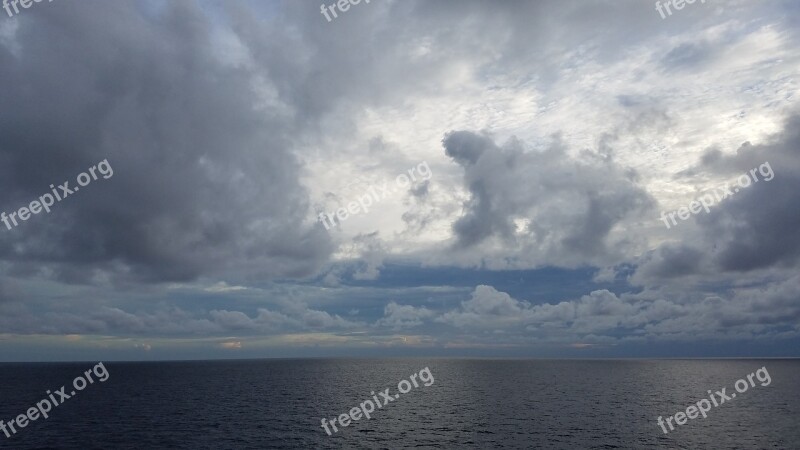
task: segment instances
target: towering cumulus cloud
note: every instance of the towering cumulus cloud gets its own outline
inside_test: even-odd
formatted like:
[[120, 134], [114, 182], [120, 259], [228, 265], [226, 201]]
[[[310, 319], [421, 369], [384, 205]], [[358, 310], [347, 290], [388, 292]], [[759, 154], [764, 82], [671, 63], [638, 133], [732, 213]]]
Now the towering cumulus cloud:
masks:
[[530, 263], [531, 254], [540, 255], [533, 260], [558, 262], [567, 265], [618, 259], [629, 243], [623, 234], [612, 235], [612, 229], [622, 221], [636, 217], [653, 206], [653, 200], [639, 184], [636, 172], [619, 166], [610, 155], [586, 151], [575, 157], [569, 155], [564, 145], [557, 138], [544, 149], [528, 149], [521, 140], [513, 139], [498, 146], [490, 136], [466, 131], [448, 133], [443, 142], [446, 153], [464, 169], [464, 184], [469, 190], [470, 198], [464, 205], [464, 214], [452, 225], [456, 245], [459, 249], [500, 247], [501, 251], [494, 255], [499, 259], [517, 259]]

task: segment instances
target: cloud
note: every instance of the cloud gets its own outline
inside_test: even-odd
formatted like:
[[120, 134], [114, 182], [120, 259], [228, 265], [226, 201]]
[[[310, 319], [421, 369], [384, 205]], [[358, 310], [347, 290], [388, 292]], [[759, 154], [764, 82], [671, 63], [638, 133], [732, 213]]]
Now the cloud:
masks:
[[222, 281], [215, 284], [205, 289], [208, 292], [229, 292], [234, 291], [245, 290], [248, 288], [241, 286], [229, 286], [226, 282]]
[[800, 211], [797, 207], [797, 194], [800, 184], [800, 116], [794, 115], [786, 120], [784, 130], [770, 137], [762, 144], [745, 143], [738, 148], [735, 154], [724, 154], [717, 150], [709, 150], [701, 156], [699, 163], [690, 169], [689, 174], [696, 177], [707, 175], [727, 177], [728, 181], [742, 176], [750, 178], [756, 176], [756, 181], [713, 206], [710, 213], [702, 212], [695, 217], [696, 229], [682, 232], [683, 243], [664, 243], [653, 251], [643, 255], [633, 281], [642, 284], [695, 275], [710, 275], [754, 272], [769, 269], [796, 269], [800, 260], [800, 236], [796, 231], [800, 221]]
[[642, 340], [653, 342], [670, 342], [697, 339], [710, 340], [781, 339], [800, 336], [797, 320], [800, 316], [800, 305], [795, 300], [793, 290], [800, 287], [800, 275], [770, 287], [739, 289], [724, 297], [709, 294], [648, 291], [637, 294], [624, 294], [620, 296], [606, 290], [596, 290], [576, 300], [533, 305], [528, 302], [517, 300], [489, 286], [477, 286], [469, 300], [462, 302], [459, 308], [444, 313], [435, 320], [467, 331], [472, 330], [485, 337], [485, 332], [503, 330], [506, 342], [514, 340], [512, 336], [517, 336], [520, 342], [542, 341], [566, 344], [589, 341], [596, 343], [627, 342]]
[[670, 71], [676, 71], [682, 69], [694, 69], [703, 64], [710, 62], [712, 54], [711, 46], [705, 42], [691, 42], [678, 45], [669, 51], [663, 58], [661, 62], [665, 70]]
[[633, 245], [625, 236], [612, 234], [612, 230], [627, 219], [635, 218], [652, 207], [655, 202], [638, 183], [635, 171], [623, 168], [614, 162], [610, 154], [583, 152], [579, 159], [571, 157], [557, 137], [546, 149], [528, 149], [520, 140], [512, 139], [502, 146], [497, 146], [488, 135], [464, 131], [448, 133], [443, 142], [446, 153], [464, 169], [464, 183], [471, 195], [464, 205], [464, 213], [452, 226], [456, 246], [458, 250], [480, 249], [481, 260], [518, 260], [530, 264], [529, 254], [544, 255], [538, 259], [565, 265], [580, 264], [618, 259]]
[[256, 328], [256, 324], [252, 319], [242, 312], [236, 311], [215, 310], [210, 312], [209, 315], [212, 321], [226, 330], [244, 330]]
[[162, 307], [152, 312], [130, 312], [117, 308], [102, 307], [97, 311], [82, 316], [71, 313], [48, 312], [42, 315], [36, 315], [25, 309], [14, 310], [0, 318], [0, 328], [12, 333], [29, 334], [110, 334], [137, 336], [215, 336], [232, 334], [269, 335], [284, 333], [326, 330], [345, 330], [360, 327], [360, 323], [344, 319], [337, 315], [298, 304], [281, 311], [259, 308], [253, 317], [241, 311], [224, 310], [198, 311], [188, 311], [175, 307]]
[[446, 312], [437, 321], [451, 324], [458, 327], [492, 328], [507, 325], [519, 325], [524, 324], [526, 314], [531, 313], [531, 305], [515, 300], [505, 293], [496, 290], [490, 286], [482, 285], [476, 287], [470, 299], [461, 303], [461, 307], [457, 310]]
[[415, 307], [411, 305], [400, 305], [392, 301], [384, 307], [384, 317], [376, 322], [376, 325], [380, 327], [388, 327], [393, 329], [410, 328], [420, 326], [425, 321], [434, 317], [435, 313], [424, 307]]
[[107, 2], [88, 1], [73, 5], [56, 5], [22, 19], [14, 41], [21, 49], [15, 56], [0, 44], [0, 77], [10, 85], [29, 86], [28, 92], [10, 88], [0, 109], [0, 187], [5, 193], [3, 209], [17, 209], [49, 191], [48, 185], [69, 180], [106, 158], [115, 171], [112, 178], [97, 181], [54, 206], [49, 214], [36, 216], [0, 236], [0, 258], [21, 268], [35, 260], [35, 271], [68, 282], [88, 282], [99, 272], [121, 279], [151, 282], [192, 280], [202, 275], [301, 277], [315, 273], [333, 249], [325, 232], [308, 222], [308, 195], [299, 182], [300, 165], [287, 143], [295, 138], [289, 105], [269, 98], [270, 81], [265, 88], [257, 71], [246, 65], [231, 66], [215, 54], [213, 21], [193, 2], [167, 3], [156, 21], [137, 4], [112, 5]]
[[[797, 9], [780, 2], [732, 2], [719, 9], [705, 5], [668, 21], [637, 0], [509, 2], [404, 0], [379, 2], [351, 10], [341, 22], [326, 24], [317, 5], [305, 1], [208, 3], [194, 0], [140, 4], [88, 0], [32, 9], [15, 20], [0, 21], [0, 74], [6, 85], [0, 105], [0, 211], [14, 211], [107, 158], [114, 177], [97, 181], [10, 231], [0, 224], [0, 340], [17, 355], [36, 343], [77, 348], [111, 342], [134, 355], [163, 355], [188, 343], [218, 356], [224, 344], [245, 344], [240, 357], [264, 343], [329, 348], [338, 345], [502, 349], [554, 344], [587, 352], [631, 342], [768, 341], [797, 335], [796, 277], [800, 248], [796, 194], [800, 178], [798, 118], [780, 122], [797, 105]], [[776, 179], [758, 183], [668, 231], [659, 223], [655, 204], [667, 209], [769, 160]], [[316, 221], [316, 212], [356, 198], [383, 178], [390, 180], [422, 161], [430, 165], [432, 178], [400, 190], [330, 232]]]

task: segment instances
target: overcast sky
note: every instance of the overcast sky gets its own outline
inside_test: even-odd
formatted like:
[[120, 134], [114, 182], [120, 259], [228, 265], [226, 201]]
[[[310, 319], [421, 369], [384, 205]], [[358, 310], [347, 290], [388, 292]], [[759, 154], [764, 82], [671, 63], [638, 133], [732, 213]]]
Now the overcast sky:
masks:
[[[800, 356], [800, 109], [797, 104], [800, 79], [800, 4], [793, 1], [698, 1], [663, 18], [650, 0], [576, 1], [374, 0], [351, 6], [328, 21], [314, 1], [62, 0], [34, 4], [10, 16], [0, 9], [0, 212], [16, 214], [17, 226], [0, 224], [0, 361], [424, 355], [566, 357]], [[113, 171], [23, 221], [19, 210], [61, 185], [104, 160]], [[731, 182], [731, 192], [686, 219], [662, 217]], [[733, 192], [741, 176], [757, 180]]]

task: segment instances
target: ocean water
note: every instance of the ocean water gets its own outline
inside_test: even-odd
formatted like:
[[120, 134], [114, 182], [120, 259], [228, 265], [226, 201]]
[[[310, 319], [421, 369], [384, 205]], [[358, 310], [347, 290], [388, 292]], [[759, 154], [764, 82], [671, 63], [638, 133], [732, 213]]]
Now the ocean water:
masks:
[[[50, 411], [48, 420], [38, 419], [8, 438], [0, 432], [0, 448], [129, 449], [174, 449], [353, 448], [376, 449], [424, 448], [467, 449], [513, 448], [598, 449], [630, 448], [731, 449], [751, 448], [800, 449], [800, 360], [545, 360], [421, 359], [323, 359], [128, 363], [104, 363], [110, 377], [104, 382], [97, 381]], [[0, 419], [8, 422], [65, 384], [70, 393], [72, 380], [96, 364], [94, 363], [0, 364]], [[706, 418], [698, 417], [664, 435], [655, 418], [671, 416], [724, 387], [730, 397], [736, 381], [765, 366], [772, 382], [766, 387], [754, 378], [755, 386], [709, 411]], [[428, 387], [421, 383], [385, 406], [329, 436], [321, 426], [321, 418], [333, 419], [389, 387], [391, 396], [397, 395], [397, 383], [428, 367], [434, 380]]]

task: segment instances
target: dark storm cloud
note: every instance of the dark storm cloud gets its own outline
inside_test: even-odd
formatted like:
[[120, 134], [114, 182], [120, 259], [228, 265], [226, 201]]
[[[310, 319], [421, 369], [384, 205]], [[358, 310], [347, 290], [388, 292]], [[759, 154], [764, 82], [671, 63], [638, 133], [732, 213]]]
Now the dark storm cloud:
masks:
[[701, 273], [704, 267], [703, 263], [706, 255], [700, 250], [696, 248], [682, 244], [665, 244], [645, 256], [644, 262], [636, 274], [640, 277], [671, 278]]
[[796, 266], [800, 253], [800, 202], [797, 195], [800, 190], [800, 115], [788, 120], [783, 133], [774, 142], [762, 145], [743, 146], [732, 160], [743, 173], [768, 161], [774, 173], [774, 179], [765, 182], [763, 174], [759, 173], [760, 181], [741, 191], [722, 208], [698, 220], [706, 237], [718, 250], [714, 260], [723, 270], [744, 271], [780, 265], [786, 267]]
[[[646, 278], [650, 276], [668, 278], [690, 274], [694, 269], [715, 272], [746, 272], [759, 269], [796, 267], [800, 256], [800, 234], [796, 233], [800, 225], [800, 204], [797, 193], [800, 189], [800, 116], [796, 115], [788, 119], [782, 132], [772, 137], [764, 144], [756, 145], [744, 143], [735, 154], [725, 155], [717, 150], [707, 151], [700, 159], [700, 163], [689, 170], [687, 174], [709, 173], [735, 179], [740, 176], [751, 176], [749, 171], [755, 168], [757, 181], [714, 206], [709, 214], [701, 213], [696, 218], [699, 229], [698, 236], [687, 236], [689, 241], [679, 244], [665, 244], [646, 257], [638, 275]], [[770, 168], [774, 175], [768, 182]]]
[[[487, 136], [465, 131], [448, 133], [443, 142], [445, 152], [464, 168], [464, 185], [469, 189], [471, 197], [464, 206], [464, 215], [454, 223], [453, 230], [459, 247], [468, 248], [494, 237], [509, 244], [511, 251], [515, 251], [515, 240], [548, 251], [555, 258], [610, 256], [614, 251], [606, 240], [613, 227], [627, 217], [640, 213], [653, 205], [653, 200], [636, 182], [636, 173], [622, 168], [613, 162], [613, 151], [601, 142], [603, 154], [584, 152], [579, 159], [571, 158], [558, 140], [543, 151], [526, 149], [522, 142], [512, 139], [503, 146], [498, 146]], [[514, 219], [527, 219], [531, 223], [520, 231], [514, 223]]]
[[485, 151], [489, 150], [499, 152], [500, 150], [488, 136], [481, 135], [466, 131], [457, 131], [447, 135], [444, 140], [445, 153], [462, 166], [474, 165]]
[[112, 178], [96, 181], [52, 207], [52, 212], [35, 216], [12, 230], [0, 229], [0, 259], [48, 270], [65, 281], [85, 281], [99, 270], [148, 281], [187, 280], [202, 274], [235, 270], [269, 277], [310, 275], [332, 250], [323, 229], [303, 227], [309, 201], [298, 181], [299, 164], [290, 153], [293, 129], [280, 105], [261, 106], [253, 82], [255, 73], [241, 65], [222, 64], [215, 54], [210, 21], [191, 1], [168, 2], [158, 14], [141, 10], [132, 2], [87, 1], [74, 3], [55, 3], [18, 17], [17, 52], [0, 45], [0, 76], [6, 85], [0, 92], [0, 182], [3, 211], [14, 211], [49, 191], [48, 185], [74, 179], [81, 172], [107, 158], [115, 173]]

